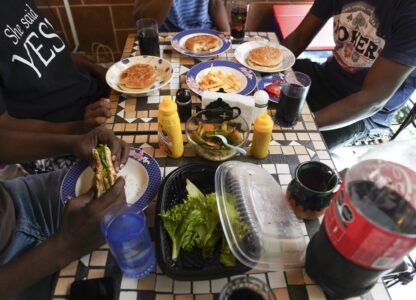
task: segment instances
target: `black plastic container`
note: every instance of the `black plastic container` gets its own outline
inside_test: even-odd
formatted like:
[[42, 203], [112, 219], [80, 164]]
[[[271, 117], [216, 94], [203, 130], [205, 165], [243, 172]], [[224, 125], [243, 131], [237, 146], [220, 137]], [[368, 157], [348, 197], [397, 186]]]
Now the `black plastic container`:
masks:
[[156, 209], [155, 230], [155, 234], [156, 254], [159, 266], [166, 275], [176, 280], [203, 280], [219, 278], [244, 273], [251, 269], [237, 261], [237, 265], [233, 267], [226, 267], [219, 262], [220, 243], [217, 244], [216, 250], [212, 259], [208, 260], [203, 259], [201, 251], [198, 249], [192, 252], [181, 251], [177, 260], [172, 262], [171, 255], [171, 250], [172, 243], [170, 238], [163, 226], [162, 221], [159, 215], [160, 212], [182, 202], [187, 195], [186, 186], [186, 179], [188, 179], [198, 187], [204, 194], [215, 192], [215, 177], [216, 165], [202, 164], [190, 164], [179, 168], [170, 173], [163, 181], [159, 191]]

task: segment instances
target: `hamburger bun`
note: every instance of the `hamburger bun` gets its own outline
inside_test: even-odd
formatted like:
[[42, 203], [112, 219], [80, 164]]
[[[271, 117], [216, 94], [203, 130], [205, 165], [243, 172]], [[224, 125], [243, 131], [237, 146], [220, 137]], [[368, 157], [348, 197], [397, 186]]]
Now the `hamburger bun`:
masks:
[[247, 62], [250, 66], [255, 67], [264, 67], [273, 68], [277, 67], [281, 64], [282, 60], [282, 54], [280, 50], [276, 48], [267, 46], [263, 46], [251, 50], [248, 55]]
[[156, 78], [156, 71], [151, 65], [147, 64], [136, 64], [131, 66], [122, 72], [120, 76], [119, 84], [120, 88], [125, 89], [142, 89], [146, 88], [150, 86], [155, 82]]
[[195, 36], [190, 38], [186, 40], [185, 44], [185, 48], [190, 51], [197, 53], [201, 53], [212, 52], [218, 49], [220, 43], [219, 39], [211, 35], [197, 35]]

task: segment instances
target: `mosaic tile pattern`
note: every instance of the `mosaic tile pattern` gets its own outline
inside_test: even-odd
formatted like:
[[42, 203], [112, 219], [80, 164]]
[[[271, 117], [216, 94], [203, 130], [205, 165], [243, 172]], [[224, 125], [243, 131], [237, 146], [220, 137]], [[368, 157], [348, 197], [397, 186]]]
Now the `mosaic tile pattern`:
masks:
[[[164, 275], [158, 266], [148, 277], [139, 280], [127, 278], [122, 275], [114, 259], [108, 251], [107, 245], [70, 264], [60, 272], [56, 282], [53, 299], [67, 299], [71, 283], [76, 280], [109, 276], [115, 278], [118, 300], [217, 300], [219, 293], [225, 284], [237, 276], [253, 276], [267, 283], [275, 293], [277, 300], [294, 299], [311, 299], [316, 300], [327, 299], [321, 289], [308, 277], [303, 269], [285, 271], [267, 272], [252, 270], [245, 274], [212, 280], [196, 281], [176, 281]], [[147, 97], [132, 98], [113, 93], [110, 98], [113, 115], [106, 126], [127, 142], [141, 148], [156, 159], [160, 166], [162, 176], [166, 176], [178, 167], [193, 162], [205, 162], [197, 156], [190, 145], [186, 143], [184, 157], [176, 160], [168, 157], [157, 148], [157, 111], [161, 96], [170, 95], [174, 97], [178, 88], [186, 87], [185, 73], [200, 60], [184, 56], [171, 49], [170, 39], [173, 34], [162, 33], [160, 40], [163, 57], [171, 62], [174, 69], [174, 78], [169, 85]], [[333, 168], [334, 166], [323, 140], [315, 125], [313, 117], [306, 105], [302, 112], [301, 119], [294, 128], [284, 128], [274, 125], [269, 154], [263, 161], [249, 157], [235, 157], [235, 159], [260, 164], [278, 181], [285, 190], [297, 165], [302, 161], [317, 160], [325, 163]], [[374, 299], [379, 300], [390, 299], [381, 280], [369, 294], [353, 299]], [[139, 55], [138, 45], [134, 35], [129, 35], [122, 57]], [[300, 221], [306, 240], [318, 230], [320, 220]], [[154, 238], [155, 200], [153, 200], [146, 211], [152, 238]], [[258, 36], [277, 42], [275, 33], [250, 33], [248, 37], [254, 39]], [[239, 45], [233, 45], [232, 49], [221, 55], [221, 59], [233, 60], [233, 50]], [[194, 107], [202, 102], [194, 95], [192, 100]], [[269, 112], [273, 115], [275, 110], [269, 106]], [[261, 74], [256, 75], [261, 79]]]

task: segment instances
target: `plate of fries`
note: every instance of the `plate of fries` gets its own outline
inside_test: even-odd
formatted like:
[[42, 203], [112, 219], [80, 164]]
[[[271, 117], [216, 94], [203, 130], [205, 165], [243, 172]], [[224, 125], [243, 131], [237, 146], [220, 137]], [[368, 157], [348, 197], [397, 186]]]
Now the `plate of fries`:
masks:
[[222, 89], [227, 93], [237, 93], [242, 95], [246, 95], [253, 91], [257, 84], [256, 76], [253, 71], [237, 63], [224, 60], [216, 60], [212, 61], [208, 61], [200, 63], [196, 65], [188, 71], [186, 78], [186, 82], [189, 88], [194, 92], [200, 96], [204, 90], [213, 91], [218, 91]]

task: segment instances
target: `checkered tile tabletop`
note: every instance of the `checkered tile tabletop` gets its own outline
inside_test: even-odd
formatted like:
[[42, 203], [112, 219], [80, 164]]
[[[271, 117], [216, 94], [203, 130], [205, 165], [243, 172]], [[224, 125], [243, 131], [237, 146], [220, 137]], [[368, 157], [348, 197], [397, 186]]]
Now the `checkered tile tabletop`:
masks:
[[[170, 41], [173, 34], [162, 33], [160, 38], [161, 52], [164, 58], [170, 61], [174, 69], [173, 78], [170, 84], [148, 97], [133, 98], [113, 93], [111, 99], [113, 116], [106, 125], [127, 142], [141, 148], [156, 159], [160, 166], [162, 176], [165, 176], [178, 167], [193, 162], [204, 162], [194, 152], [184, 136], [185, 144], [185, 154], [180, 160], [167, 157], [157, 146], [157, 109], [161, 98], [166, 95], [174, 96], [180, 87], [186, 87], [185, 73], [200, 60], [184, 56], [171, 48]], [[213, 280], [197, 281], [175, 281], [163, 274], [158, 266], [148, 277], [139, 280], [127, 278], [122, 275], [115, 261], [108, 251], [109, 247], [105, 246], [76, 261], [60, 271], [56, 284], [53, 299], [67, 299], [71, 283], [76, 280], [96, 278], [111, 276], [116, 280], [116, 290], [120, 300], [193, 300], [217, 300], [220, 290], [235, 276]], [[270, 144], [270, 153], [263, 161], [249, 157], [236, 157], [235, 159], [260, 164], [278, 181], [284, 190], [287, 186], [297, 165], [301, 162], [311, 160], [318, 160], [334, 167], [329, 154], [307, 105], [304, 106], [300, 122], [293, 128], [281, 128], [276, 125], [273, 130], [273, 138]], [[327, 299], [321, 289], [308, 277], [303, 269], [286, 271], [268, 272], [253, 270], [238, 276], [253, 276], [267, 283], [273, 290], [278, 300], [292, 299], [296, 300], [307, 299]], [[381, 280], [369, 293], [360, 298], [377, 300], [390, 299]], [[133, 33], [127, 37], [123, 58], [134, 56], [139, 53], [136, 37]], [[307, 241], [319, 228], [319, 220], [300, 222]], [[148, 224], [154, 237], [155, 199], [146, 210]], [[255, 39], [259, 36], [277, 42], [275, 33], [249, 33], [249, 39]], [[220, 55], [220, 59], [235, 60], [232, 53], [238, 44], [234, 46], [225, 53]], [[199, 105], [201, 101], [193, 94], [193, 106]], [[261, 74], [256, 75], [261, 79]], [[270, 113], [275, 113], [270, 108]]]

